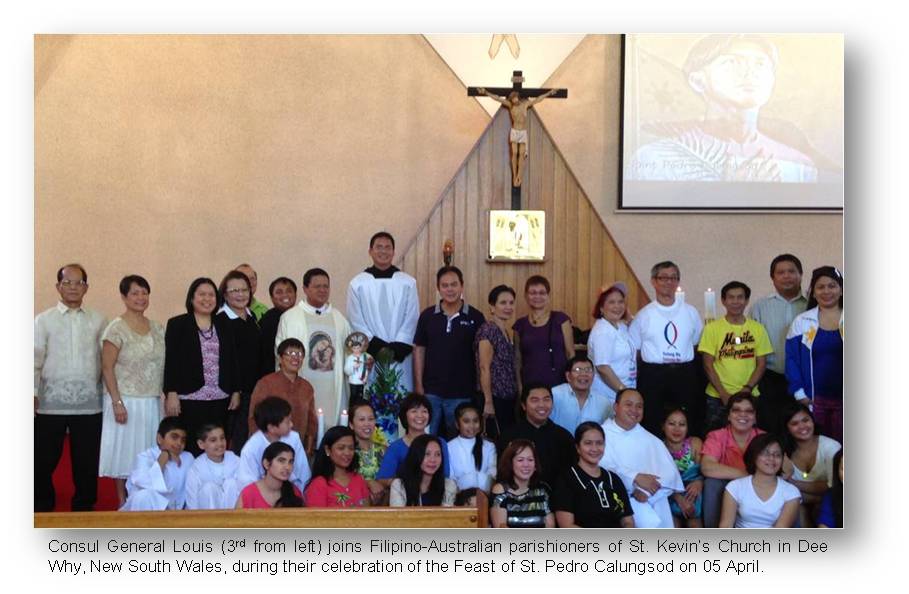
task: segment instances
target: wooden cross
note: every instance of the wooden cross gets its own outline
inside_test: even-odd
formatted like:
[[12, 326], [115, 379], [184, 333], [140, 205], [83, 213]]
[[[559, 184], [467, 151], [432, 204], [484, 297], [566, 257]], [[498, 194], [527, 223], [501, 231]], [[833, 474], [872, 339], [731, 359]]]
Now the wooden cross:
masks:
[[[487, 93], [499, 96], [497, 100], [510, 110], [513, 128], [511, 134], [523, 132], [523, 140], [510, 137], [512, 168], [512, 210], [521, 210], [521, 182], [523, 175], [523, 161], [526, 157], [526, 111], [529, 105], [514, 105], [500, 99], [507, 97], [513, 93], [517, 93], [520, 99], [531, 99], [545, 95], [549, 98], [567, 98], [567, 89], [529, 89], [523, 88], [524, 79], [521, 71], [513, 71], [512, 88], [498, 87], [483, 87]], [[486, 96], [479, 92], [480, 87], [468, 87], [468, 96]], [[516, 127], [515, 122], [520, 118], [521, 124]], [[523, 128], [516, 132], [514, 128]]]

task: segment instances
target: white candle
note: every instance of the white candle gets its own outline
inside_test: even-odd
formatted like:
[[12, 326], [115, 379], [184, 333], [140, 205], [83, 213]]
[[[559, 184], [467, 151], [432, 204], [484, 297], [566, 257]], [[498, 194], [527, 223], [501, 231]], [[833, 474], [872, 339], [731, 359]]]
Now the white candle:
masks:
[[325, 429], [324, 417], [323, 410], [319, 407], [317, 418], [318, 423], [317, 430], [317, 443], [320, 447]]
[[675, 300], [676, 303], [682, 302], [683, 304], [685, 301], [685, 294], [681, 287], [679, 286], [676, 291]]
[[708, 320], [713, 320], [717, 319], [717, 313], [716, 294], [710, 287], [704, 292], [705, 308], [705, 318]]
[[348, 414], [346, 409], [343, 409], [341, 415], [339, 424], [344, 427], [348, 426]]

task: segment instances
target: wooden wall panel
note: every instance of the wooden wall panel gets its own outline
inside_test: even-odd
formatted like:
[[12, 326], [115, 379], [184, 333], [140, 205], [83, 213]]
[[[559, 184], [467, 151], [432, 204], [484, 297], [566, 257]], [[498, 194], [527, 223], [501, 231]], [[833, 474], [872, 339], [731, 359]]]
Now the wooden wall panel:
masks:
[[465, 274], [465, 299], [483, 312], [487, 310], [486, 297], [491, 287], [503, 283], [515, 288], [519, 295], [516, 317], [526, 315], [527, 309], [522, 297], [524, 280], [534, 274], [542, 274], [551, 281], [553, 307], [569, 314], [577, 327], [588, 328], [592, 325], [590, 312], [601, 288], [621, 279], [629, 286], [629, 308], [635, 312], [649, 301], [645, 290], [631, 268], [537, 116], [531, 110], [528, 157], [522, 199], [524, 208], [546, 210], [546, 260], [542, 263], [488, 263], [488, 210], [510, 208], [510, 159], [508, 139], [510, 120], [504, 110], [500, 110], [441, 195], [413, 240], [399, 251], [399, 266], [417, 279], [422, 308], [428, 307], [436, 301], [435, 273], [442, 264], [442, 248], [446, 239], [451, 239], [456, 247], [453, 261]]

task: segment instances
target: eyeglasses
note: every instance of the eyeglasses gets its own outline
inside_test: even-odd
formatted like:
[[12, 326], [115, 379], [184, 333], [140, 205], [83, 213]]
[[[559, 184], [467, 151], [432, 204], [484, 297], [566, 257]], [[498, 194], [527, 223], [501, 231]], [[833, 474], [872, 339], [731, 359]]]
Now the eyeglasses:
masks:
[[233, 288], [231, 289], [227, 289], [226, 292], [230, 294], [246, 294], [250, 292], [251, 291], [247, 288]]
[[574, 367], [573, 366], [572, 371], [576, 373], [587, 374], [592, 374], [594, 370], [590, 367]]
[[676, 282], [680, 280], [680, 276], [668, 276], [661, 275], [654, 277], [657, 281], [662, 282]]
[[736, 414], [743, 415], [752, 416], [756, 414], [754, 409], [742, 409], [733, 407], [730, 411], [730, 414]]
[[83, 280], [76, 281], [68, 279], [60, 280], [60, 285], [67, 288], [76, 287], [82, 287], [87, 286], [87, 282]]
[[759, 453], [760, 458], [761, 457], [773, 459], [783, 459], [783, 454], [779, 451], [770, 451], [766, 450]]
[[282, 356], [295, 357], [301, 357], [303, 356], [303, 352], [299, 350], [286, 350], [283, 354]]

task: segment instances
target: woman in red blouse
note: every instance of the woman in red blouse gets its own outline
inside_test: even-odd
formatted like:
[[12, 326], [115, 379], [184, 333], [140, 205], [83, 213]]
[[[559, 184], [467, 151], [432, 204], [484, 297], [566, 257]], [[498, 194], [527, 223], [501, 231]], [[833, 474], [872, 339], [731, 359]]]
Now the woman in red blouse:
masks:
[[355, 447], [355, 434], [349, 427], [335, 426], [326, 432], [316, 453], [312, 468], [312, 477], [305, 490], [304, 496], [307, 507], [328, 507], [333, 508], [360, 507], [369, 505], [370, 492], [365, 480], [357, 471], [359, 463]]

